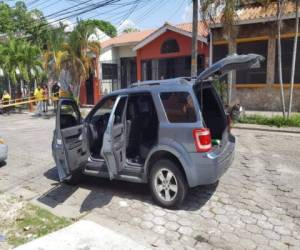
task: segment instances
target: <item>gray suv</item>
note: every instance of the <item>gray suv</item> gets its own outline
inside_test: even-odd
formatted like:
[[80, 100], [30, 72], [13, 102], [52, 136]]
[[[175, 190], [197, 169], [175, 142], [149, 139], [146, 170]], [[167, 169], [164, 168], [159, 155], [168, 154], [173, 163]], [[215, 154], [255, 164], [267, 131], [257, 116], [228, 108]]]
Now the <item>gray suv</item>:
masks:
[[213, 86], [209, 77], [216, 75], [223, 75], [231, 70], [251, 68], [259, 63], [262, 59], [259, 55], [251, 54], [247, 55], [233, 55], [221, 60], [202, 72], [196, 79], [179, 78], [166, 80], [148, 81], [133, 84], [131, 88], [116, 91], [104, 97], [89, 113], [83, 120], [75, 100], [62, 98], [59, 102], [52, 146], [53, 154], [57, 167], [60, 180], [72, 184], [78, 183], [83, 174], [140, 183], [149, 183], [154, 200], [163, 207], [171, 207], [178, 206], [185, 198], [189, 187], [214, 183], [221, 177], [231, 164], [234, 158], [235, 138], [230, 132], [230, 127], [222, 103]]

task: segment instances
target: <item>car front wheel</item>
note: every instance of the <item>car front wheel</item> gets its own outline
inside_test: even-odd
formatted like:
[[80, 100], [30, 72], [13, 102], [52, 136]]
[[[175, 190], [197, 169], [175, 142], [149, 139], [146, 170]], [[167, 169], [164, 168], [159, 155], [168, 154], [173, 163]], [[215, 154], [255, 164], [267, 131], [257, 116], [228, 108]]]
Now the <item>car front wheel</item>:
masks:
[[167, 159], [163, 159], [156, 162], [152, 168], [150, 174], [150, 186], [152, 195], [154, 199], [159, 205], [167, 208], [178, 207], [184, 200], [188, 191], [188, 187], [185, 178], [177, 165], [172, 161]]

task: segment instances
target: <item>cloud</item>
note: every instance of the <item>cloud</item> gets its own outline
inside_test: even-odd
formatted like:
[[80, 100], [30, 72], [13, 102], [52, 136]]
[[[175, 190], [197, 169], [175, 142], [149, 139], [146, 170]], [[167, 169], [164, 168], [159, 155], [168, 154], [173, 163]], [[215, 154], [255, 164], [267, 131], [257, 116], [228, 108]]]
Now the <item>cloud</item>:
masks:
[[192, 22], [193, 11], [192, 4], [191, 2], [188, 6], [186, 6], [182, 15], [182, 18], [183, 22]]
[[125, 19], [127, 20], [124, 20], [118, 28], [117, 30], [119, 34], [123, 32], [125, 29], [132, 28], [139, 29], [137, 25], [131, 20], [129, 19]]

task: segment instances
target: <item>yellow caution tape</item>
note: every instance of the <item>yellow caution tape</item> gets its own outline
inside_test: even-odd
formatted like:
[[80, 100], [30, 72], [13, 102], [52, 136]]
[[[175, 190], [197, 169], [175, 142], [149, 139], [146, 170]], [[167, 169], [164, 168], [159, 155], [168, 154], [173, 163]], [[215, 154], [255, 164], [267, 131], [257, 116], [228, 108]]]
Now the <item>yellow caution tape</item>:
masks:
[[[17, 106], [31, 103], [38, 102], [36, 99], [37, 98], [31, 97], [26, 97], [28, 98], [24, 98], [14, 99], [9, 101], [9, 104], [5, 104], [5, 105], [0, 103], [0, 108], [3, 108]], [[44, 98], [43, 100], [40, 101], [48, 100], [57, 101], [59, 100], [59, 97], [52, 96], [48, 98]], [[18, 102], [15, 100], [23, 100], [25, 101], [18, 101]], [[28, 99], [27, 101], [24, 100]], [[3, 101], [6, 102], [8, 101]]]

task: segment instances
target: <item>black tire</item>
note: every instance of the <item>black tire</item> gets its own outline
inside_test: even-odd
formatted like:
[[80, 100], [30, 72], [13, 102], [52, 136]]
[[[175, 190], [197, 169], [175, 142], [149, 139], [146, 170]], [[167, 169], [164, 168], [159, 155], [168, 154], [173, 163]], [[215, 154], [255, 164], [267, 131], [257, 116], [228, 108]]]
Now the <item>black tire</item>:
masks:
[[[150, 172], [149, 179], [150, 188], [152, 196], [156, 203], [163, 207], [168, 208], [174, 208], [179, 206], [184, 200], [188, 191], [188, 186], [185, 177], [177, 164], [172, 161], [168, 159], [161, 159], [154, 163], [153, 167], [152, 167]], [[158, 186], [162, 187], [160, 183], [161, 179], [157, 176], [161, 174], [166, 175], [170, 172], [173, 174], [174, 178], [173, 180], [173, 176], [170, 182], [173, 186], [176, 180], [177, 188], [177, 193], [173, 192], [168, 184], [164, 183], [166, 190], [165, 189], [158, 193]], [[171, 197], [173, 193], [173, 198], [169, 201], [166, 196], [167, 191]]]

